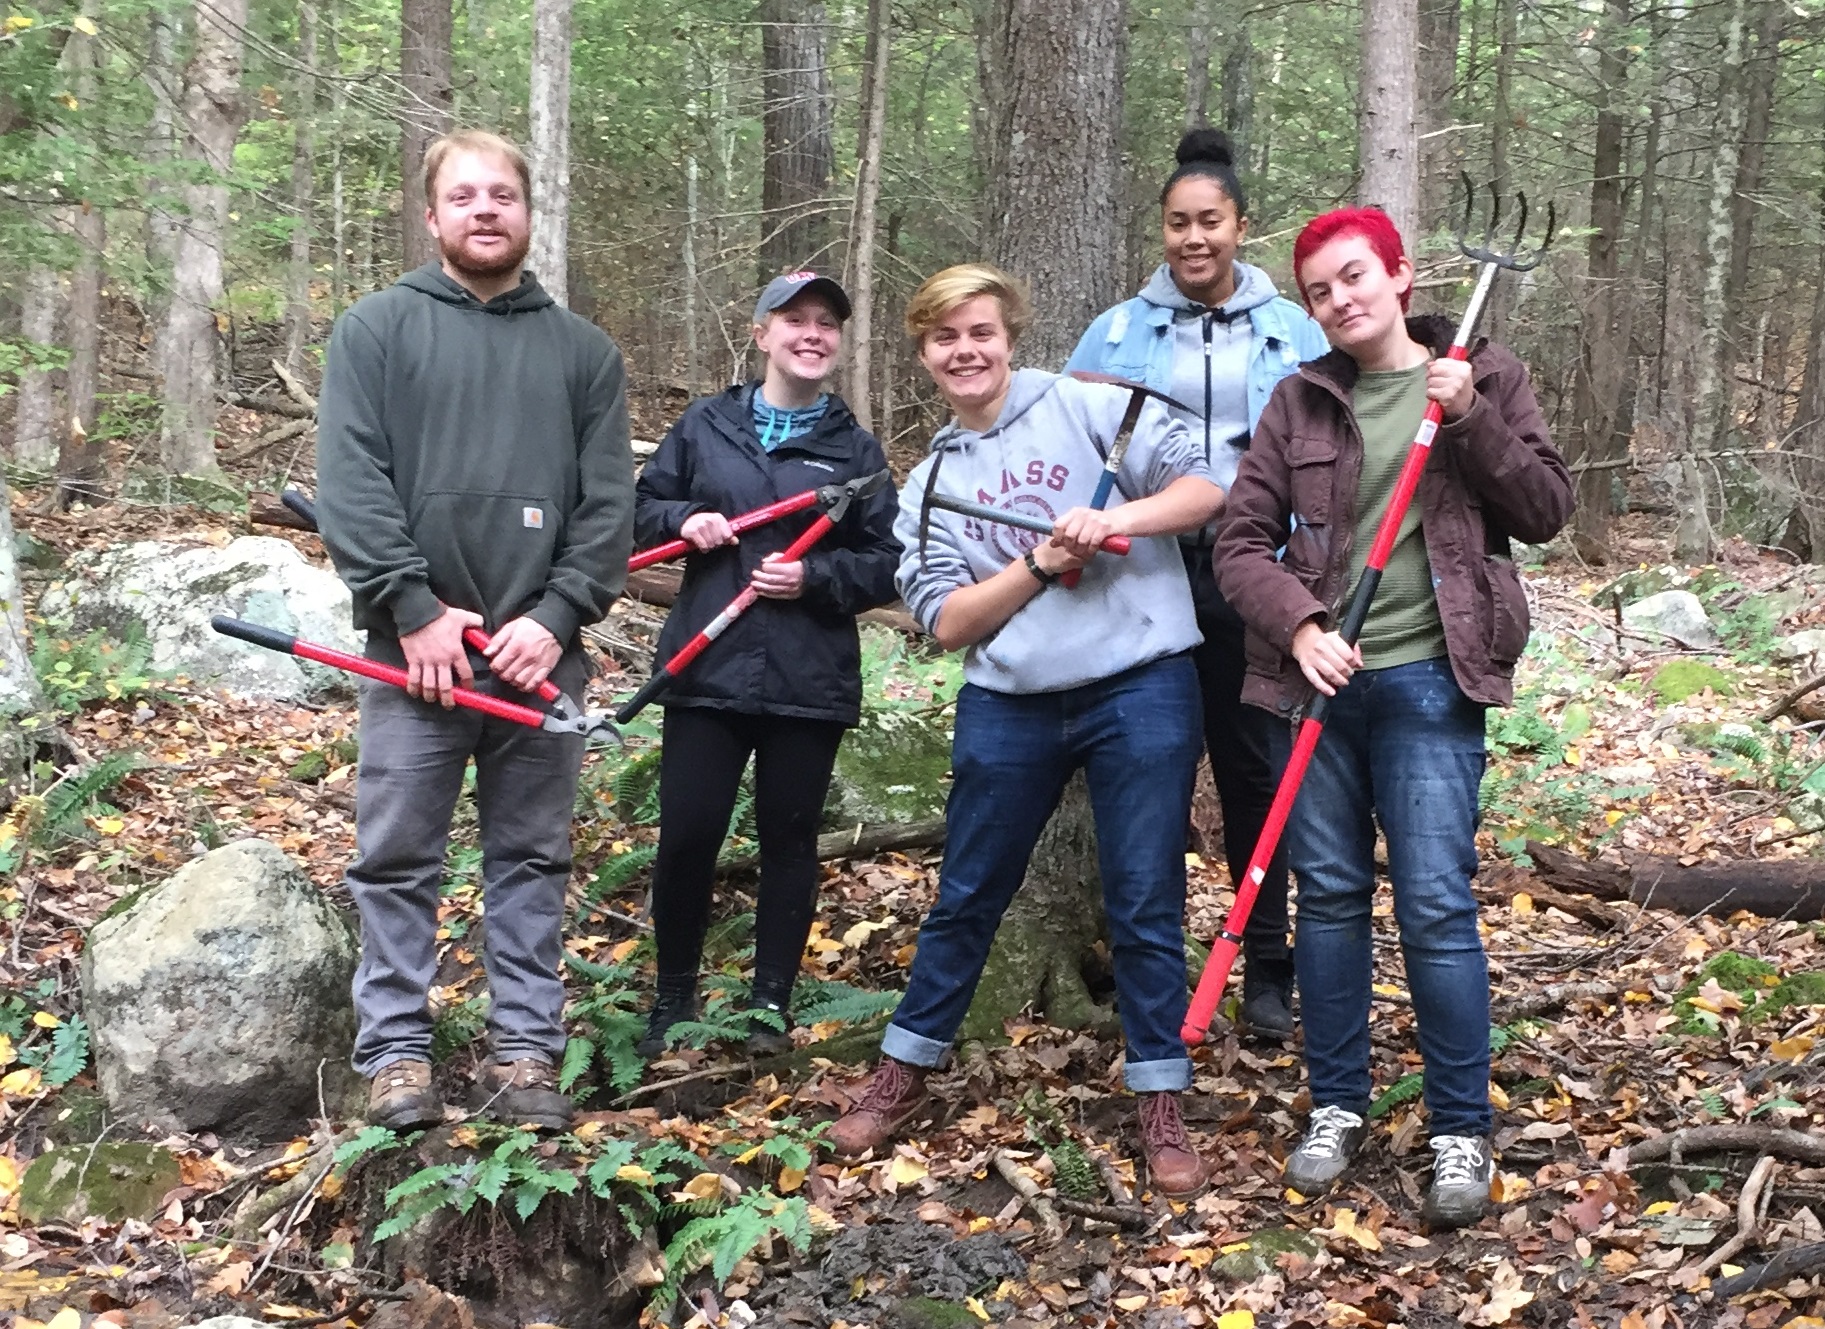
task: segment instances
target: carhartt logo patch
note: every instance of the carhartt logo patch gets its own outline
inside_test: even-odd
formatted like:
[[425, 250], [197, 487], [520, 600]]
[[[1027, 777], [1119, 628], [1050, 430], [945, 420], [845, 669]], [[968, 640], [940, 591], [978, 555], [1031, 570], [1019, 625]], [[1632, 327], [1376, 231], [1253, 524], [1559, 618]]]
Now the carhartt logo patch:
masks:
[[542, 507], [528, 506], [522, 508], [522, 518], [523, 526], [528, 529], [542, 529], [544, 522]]

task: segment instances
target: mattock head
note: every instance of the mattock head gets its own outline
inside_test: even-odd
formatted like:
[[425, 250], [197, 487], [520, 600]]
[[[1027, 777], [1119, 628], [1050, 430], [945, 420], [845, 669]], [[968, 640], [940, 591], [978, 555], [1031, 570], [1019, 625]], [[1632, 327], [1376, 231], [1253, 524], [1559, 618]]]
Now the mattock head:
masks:
[[1489, 218], [1480, 246], [1469, 244], [1467, 238], [1474, 221], [1476, 186], [1467, 172], [1459, 172], [1465, 188], [1465, 206], [1463, 219], [1456, 233], [1457, 246], [1465, 256], [1475, 261], [1518, 272], [1531, 270], [1540, 263], [1556, 232], [1556, 208], [1549, 199], [1546, 230], [1537, 244], [1529, 249], [1525, 242], [1529, 208], [1525, 192], [1516, 191], [1518, 217], [1510, 247], [1505, 251], [1495, 249], [1497, 230], [1501, 227], [1502, 197], [1492, 184]]

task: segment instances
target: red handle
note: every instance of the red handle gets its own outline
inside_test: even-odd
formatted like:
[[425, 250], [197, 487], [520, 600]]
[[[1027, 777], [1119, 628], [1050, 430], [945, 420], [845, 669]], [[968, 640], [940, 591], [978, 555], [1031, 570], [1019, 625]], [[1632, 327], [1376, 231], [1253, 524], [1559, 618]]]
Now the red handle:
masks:
[[[294, 642], [291, 654], [404, 689], [410, 680], [405, 670], [310, 642], [300, 640]], [[459, 686], [453, 689], [455, 704], [533, 728], [542, 728], [546, 717], [539, 710]]]
[[[738, 534], [811, 507], [816, 503], [818, 490], [812, 489], [729, 519], [731, 530]], [[630, 572], [686, 555], [694, 550], [687, 540], [680, 538], [653, 547], [635, 554], [629, 561], [628, 567]]]
[[[466, 628], [463, 635], [465, 643], [478, 652], [485, 652], [491, 640], [490, 635], [477, 627]], [[534, 690], [539, 697], [547, 702], [555, 702], [561, 694], [560, 689], [548, 678]]]

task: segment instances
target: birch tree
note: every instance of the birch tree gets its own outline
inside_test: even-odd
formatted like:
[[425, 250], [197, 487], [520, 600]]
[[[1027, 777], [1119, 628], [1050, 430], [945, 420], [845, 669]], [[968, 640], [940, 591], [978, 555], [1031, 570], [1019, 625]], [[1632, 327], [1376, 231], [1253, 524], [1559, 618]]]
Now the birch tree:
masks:
[[535, 0], [529, 110], [532, 223], [529, 265], [548, 294], [560, 305], [568, 305], [569, 158], [572, 0]]
[[203, 166], [209, 175], [184, 187], [188, 218], [180, 233], [162, 360], [164, 368], [164, 417], [160, 453], [165, 468], [175, 474], [200, 474], [216, 469], [213, 438], [217, 409], [217, 342], [216, 305], [223, 293], [223, 258], [230, 196], [226, 180], [240, 126], [245, 118], [241, 81], [248, 0], [196, 0], [195, 49], [186, 73], [183, 109], [187, 157]]

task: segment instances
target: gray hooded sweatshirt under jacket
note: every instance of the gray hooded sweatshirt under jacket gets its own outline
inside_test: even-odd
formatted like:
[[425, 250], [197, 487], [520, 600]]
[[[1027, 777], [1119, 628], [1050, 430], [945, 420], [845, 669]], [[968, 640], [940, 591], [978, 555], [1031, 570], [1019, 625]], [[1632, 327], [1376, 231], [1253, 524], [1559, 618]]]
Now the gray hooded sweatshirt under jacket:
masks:
[[368, 655], [398, 663], [403, 657], [396, 638], [430, 624], [446, 605], [481, 613], [490, 633], [519, 615], [533, 618], [572, 651], [581, 625], [599, 620], [623, 587], [632, 536], [633, 480], [623, 362], [618, 348], [602, 330], [554, 303], [529, 271], [516, 289], [483, 303], [432, 263], [359, 301], [337, 321], [329, 348], [318, 421], [319, 520], [326, 547], [353, 596], [355, 626], [368, 631]]
[[[1053, 521], [1072, 508], [1089, 504], [1126, 407], [1127, 394], [1118, 388], [1084, 383], [1030, 368], [1015, 373], [1000, 418], [981, 434], [951, 422], [934, 439], [931, 455], [914, 468], [901, 495], [896, 531], [904, 550], [896, 581], [910, 612], [931, 633], [949, 593], [992, 576], [1046, 537], [1028, 531], [933, 509], [924, 554], [919, 551], [919, 527], [928, 474], [939, 466], [938, 492]], [[1023, 606], [995, 633], [966, 650], [965, 679], [990, 691], [1015, 695], [1056, 691], [1084, 685], [1191, 648], [1201, 641], [1181, 554], [1174, 536], [1136, 538], [1127, 557], [1099, 554], [1086, 568], [1076, 589], [1054, 584]], [[1140, 416], [1108, 506], [1155, 494], [1183, 475], [1210, 479], [1198, 442], [1156, 402], [1150, 400]]]

